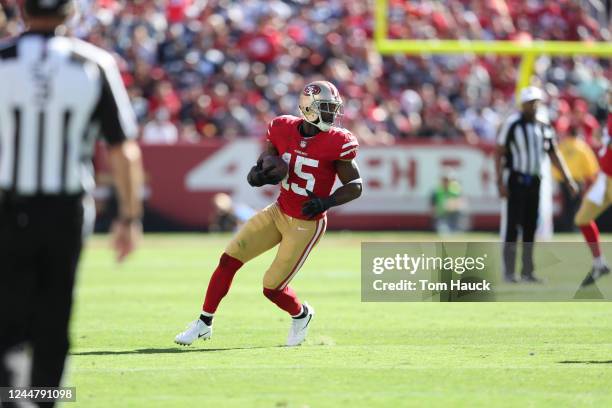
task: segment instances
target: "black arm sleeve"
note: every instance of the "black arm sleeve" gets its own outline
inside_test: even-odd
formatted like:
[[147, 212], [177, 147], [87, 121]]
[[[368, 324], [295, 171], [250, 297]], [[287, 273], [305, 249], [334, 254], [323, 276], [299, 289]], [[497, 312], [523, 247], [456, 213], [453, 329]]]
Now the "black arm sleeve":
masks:
[[137, 135], [137, 126], [134, 112], [117, 67], [113, 61], [113, 66], [100, 67], [101, 75], [101, 84], [102, 88], [100, 97], [94, 113], [94, 119], [100, 123], [101, 135], [102, 139], [111, 145], [118, 144], [128, 139], [134, 139]]

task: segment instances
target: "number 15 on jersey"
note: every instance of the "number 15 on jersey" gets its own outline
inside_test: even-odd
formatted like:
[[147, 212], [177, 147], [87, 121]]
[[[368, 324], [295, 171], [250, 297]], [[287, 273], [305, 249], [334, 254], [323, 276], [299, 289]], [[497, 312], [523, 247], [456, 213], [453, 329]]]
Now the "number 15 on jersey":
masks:
[[[295, 161], [292, 168], [292, 153], [287, 152], [282, 155], [283, 160], [288, 163], [289, 171], [286, 177], [282, 180], [281, 185], [285, 190], [290, 190], [299, 195], [308, 196], [306, 190], [313, 192], [315, 185], [315, 178], [313, 174], [303, 169], [304, 166], [309, 167], [317, 168], [319, 164], [319, 161], [314, 159], [309, 158], [298, 155], [295, 156]], [[290, 183], [289, 184], [288, 179], [291, 173], [295, 174], [300, 179], [305, 180], [305, 188], [294, 182]]]

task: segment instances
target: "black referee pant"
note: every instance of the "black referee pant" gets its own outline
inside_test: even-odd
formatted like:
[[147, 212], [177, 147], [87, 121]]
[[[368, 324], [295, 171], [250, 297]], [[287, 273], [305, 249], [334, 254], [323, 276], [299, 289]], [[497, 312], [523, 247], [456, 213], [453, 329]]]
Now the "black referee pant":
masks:
[[10, 374], [3, 361], [7, 351], [18, 344], [29, 343], [32, 349], [32, 364], [31, 385], [41, 387], [59, 387], [69, 346], [68, 327], [72, 303], [72, 294], [76, 271], [82, 245], [83, 203], [81, 196], [39, 196], [24, 198], [0, 192], [0, 386], [8, 386], [11, 382]]
[[514, 278], [518, 236], [520, 231], [522, 235], [523, 246], [522, 251], [522, 267], [521, 276], [526, 277], [532, 277], [534, 272], [533, 257], [533, 249], [538, 217], [540, 193], [540, 177], [511, 171], [508, 181], [508, 193], [506, 213], [506, 219], [503, 254], [504, 260], [504, 273], [506, 278]]

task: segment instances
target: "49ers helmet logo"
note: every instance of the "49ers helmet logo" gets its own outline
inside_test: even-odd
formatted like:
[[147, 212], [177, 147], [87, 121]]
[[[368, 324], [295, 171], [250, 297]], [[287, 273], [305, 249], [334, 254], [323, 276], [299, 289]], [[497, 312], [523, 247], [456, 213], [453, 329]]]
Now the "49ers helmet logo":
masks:
[[320, 94], [321, 90], [321, 88], [317, 85], [313, 84], [309, 84], [311, 85], [306, 86], [303, 91], [304, 95], [316, 95]]

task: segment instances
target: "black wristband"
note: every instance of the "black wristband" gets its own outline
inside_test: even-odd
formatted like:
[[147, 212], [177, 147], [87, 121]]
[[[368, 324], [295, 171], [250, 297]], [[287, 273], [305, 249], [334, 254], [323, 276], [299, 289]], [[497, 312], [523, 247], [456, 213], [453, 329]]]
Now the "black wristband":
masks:
[[337, 202], [335, 198], [333, 195], [328, 197], [323, 200], [326, 207], [326, 209], [328, 209], [332, 207], [337, 205]]

